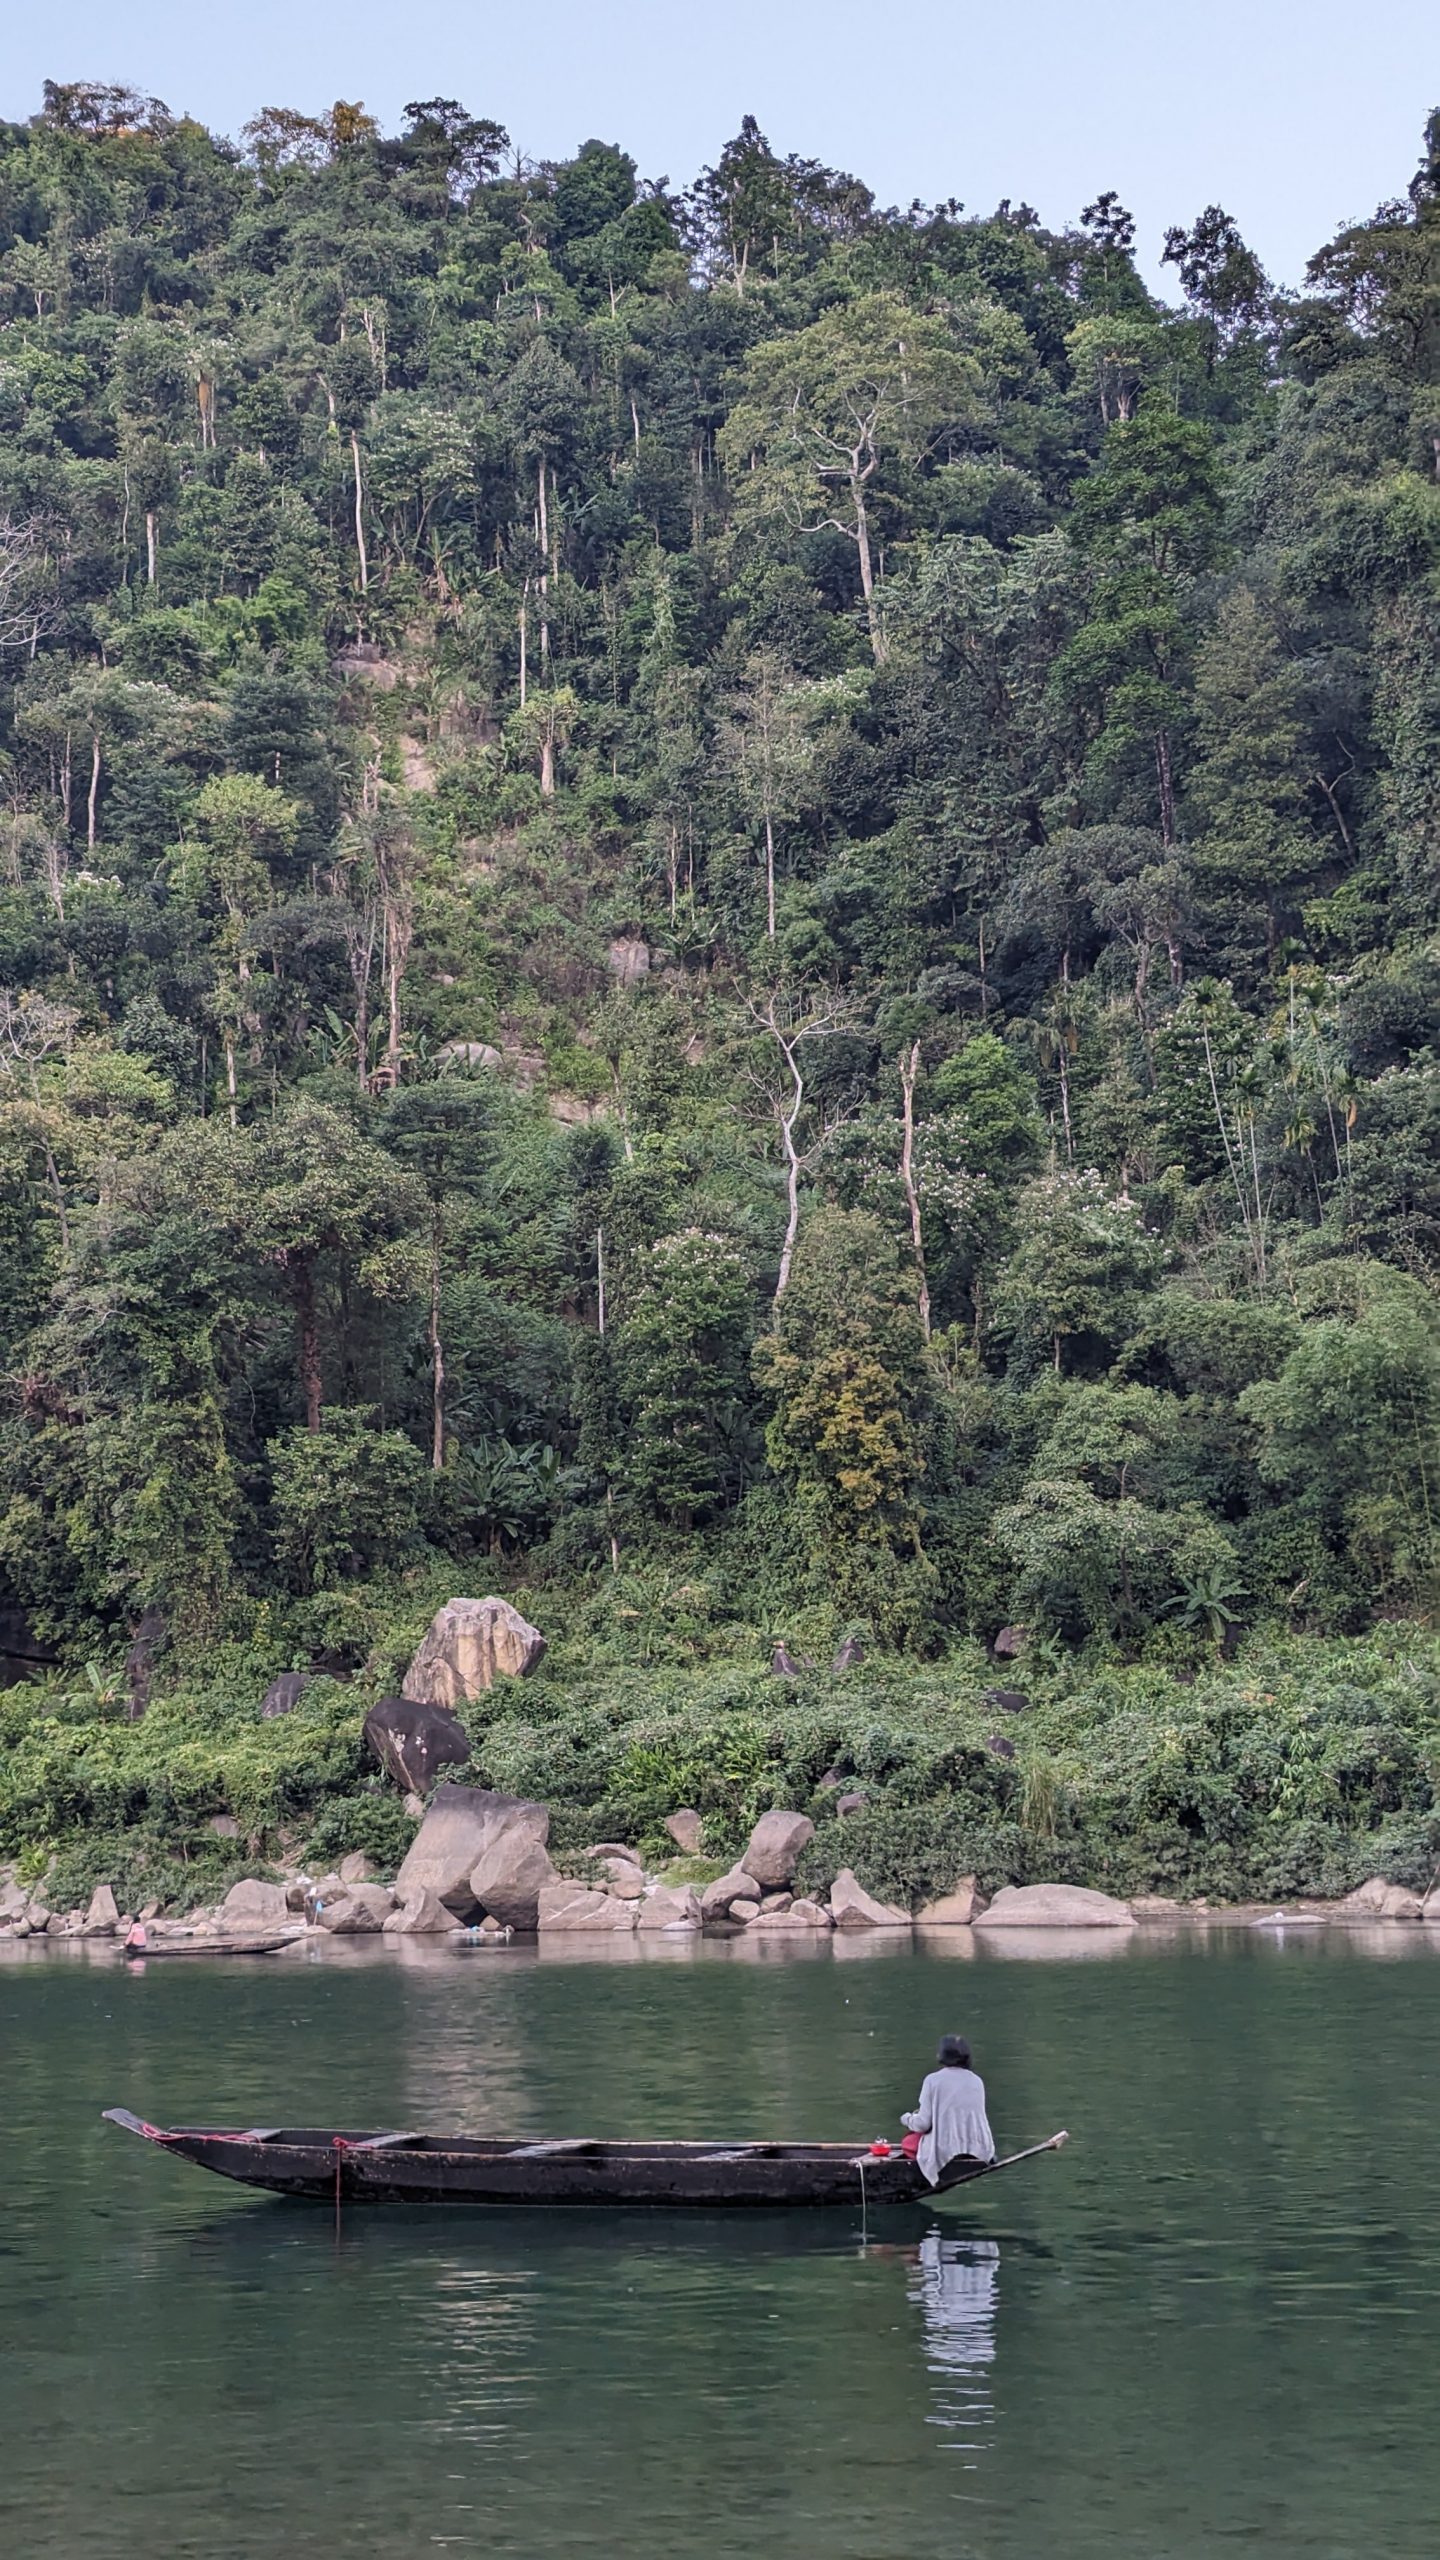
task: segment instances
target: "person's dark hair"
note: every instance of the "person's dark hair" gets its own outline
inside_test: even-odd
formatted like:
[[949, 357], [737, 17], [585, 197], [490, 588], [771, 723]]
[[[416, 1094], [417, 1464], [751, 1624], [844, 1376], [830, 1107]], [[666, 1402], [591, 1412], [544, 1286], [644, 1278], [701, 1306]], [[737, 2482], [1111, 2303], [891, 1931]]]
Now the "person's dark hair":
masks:
[[947, 2035], [942, 2038], [938, 2048], [937, 2061], [942, 2066], [969, 2067], [971, 2062], [971, 2049], [966, 2039], [953, 2035]]

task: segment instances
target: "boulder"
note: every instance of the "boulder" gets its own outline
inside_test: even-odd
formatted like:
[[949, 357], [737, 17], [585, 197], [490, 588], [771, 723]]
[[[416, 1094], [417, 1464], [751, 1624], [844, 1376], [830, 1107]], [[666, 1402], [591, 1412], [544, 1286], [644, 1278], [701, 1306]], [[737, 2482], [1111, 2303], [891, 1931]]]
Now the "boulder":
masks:
[[361, 1882], [345, 1889], [338, 1896], [319, 1905], [315, 1915], [318, 1925], [334, 1935], [379, 1933], [392, 1911], [392, 1897], [387, 1888], [371, 1883]]
[[219, 1813], [209, 1818], [207, 1828], [217, 1837], [224, 1839], [234, 1839], [240, 1837], [240, 1826], [234, 1816], [228, 1813]]
[[616, 1841], [600, 1841], [589, 1845], [583, 1853], [587, 1857], [602, 1861], [613, 1858], [628, 1862], [638, 1867], [641, 1863], [638, 1852], [626, 1844]]
[[773, 1647], [770, 1669], [775, 1676], [791, 1680], [800, 1679], [804, 1669], [812, 1666], [793, 1656], [782, 1640]]
[[1040, 1884], [1030, 1887], [1003, 1887], [974, 1925], [983, 1928], [1040, 1928], [1133, 1927], [1135, 1918], [1128, 1904], [1097, 1890], [1061, 1884]]
[[434, 1054], [441, 1068], [480, 1069], [486, 1072], [496, 1072], [504, 1066], [503, 1052], [491, 1043], [478, 1040], [452, 1040], [441, 1044]]
[[477, 1898], [471, 1887], [472, 1873], [504, 1833], [515, 1833], [544, 1845], [549, 1835], [549, 1815], [544, 1806], [495, 1791], [447, 1782], [438, 1787], [395, 1879], [395, 1893], [400, 1901], [427, 1886], [459, 1918], [467, 1922], [478, 1913]]
[[878, 1928], [911, 1928], [910, 1914], [896, 1907], [881, 1903], [862, 1888], [848, 1866], [837, 1875], [831, 1888], [830, 1909], [836, 1930], [848, 1932]]
[[449, 1710], [480, 1697], [501, 1677], [523, 1677], [536, 1667], [545, 1652], [545, 1638], [507, 1602], [496, 1597], [451, 1599], [439, 1610], [412, 1660], [403, 1685], [406, 1697]]
[[756, 1933], [777, 1934], [793, 1933], [801, 1935], [829, 1930], [833, 1924], [829, 1913], [821, 1905], [803, 1898], [788, 1904], [783, 1910], [761, 1911], [750, 1925]]
[[41, 1900], [33, 1900], [29, 1906], [23, 1920], [16, 1924], [18, 1933], [41, 1934], [46, 1932], [52, 1915]]
[[639, 1906], [637, 1925], [640, 1931], [649, 1932], [672, 1927], [699, 1928], [701, 1924], [701, 1905], [699, 1896], [692, 1886], [673, 1888], [658, 1886]]
[[410, 1792], [405, 1795], [403, 1802], [403, 1810], [409, 1818], [417, 1823], [423, 1819], [425, 1811], [425, 1803], [422, 1796], [414, 1792]]
[[733, 1869], [725, 1875], [714, 1880], [704, 1888], [701, 1897], [702, 1922], [708, 1923], [722, 1920], [728, 1917], [735, 1902], [744, 1899], [752, 1901], [758, 1908], [762, 1892], [756, 1880], [741, 1869]]
[[985, 1906], [978, 1891], [975, 1877], [971, 1874], [948, 1893], [922, 1908], [917, 1915], [917, 1926], [970, 1926]]
[[1371, 1877], [1337, 1904], [1337, 1915], [1404, 1920], [1419, 1920], [1426, 1915], [1425, 1897], [1380, 1877]]
[[777, 1891], [762, 1893], [760, 1906], [762, 1918], [788, 1911], [791, 1906], [793, 1898], [789, 1891]]
[[381, 1699], [364, 1719], [364, 1738], [395, 1784], [406, 1792], [423, 1798], [442, 1769], [466, 1767], [471, 1757], [471, 1744], [462, 1724], [444, 1708], [413, 1698], [392, 1696]]
[[29, 1893], [21, 1886], [11, 1883], [0, 1889], [0, 1927], [13, 1925], [26, 1916], [29, 1900]]
[[993, 1658], [1002, 1661], [1015, 1659], [1023, 1651], [1027, 1636], [1027, 1630], [1023, 1625], [1014, 1624], [1001, 1627], [994, 1639], [991, 1648]]
[[702, 1816], [695, 1809], [683, 1808], [665, 1818], [664, 1828], [684, 1854], [693, 1855], [699, 1853], [702, 1844], [703, 1830]]
[[338, 1873], [342, 1883], [349, 1885], [362, 1882], [369, 1882], [378, 1880], [378, 1869], [365, 1852], [353, 1851], [343, 1856], [339, 1864]]
[[838, 1816], [844, 1817], [863, 1809], [868, 1800], [867, 1790], [851, 1790], [837, 1796], [835, 1808]]
[[1011, 1713], [1018, 1713], [1029, 1707], [1029, 1694], [1016, 1689], [1001, 1687], [991, 1687], [982, 1692], [982, 1702]]
[[866, 1654], [863, 1643], [857, 1636], [849, 1636], [842, 1642], [832, 1661], [832, 1677], [838, 1677], [863, 1663]]
[[994, 1755], [1013, 1760], [1016, 1756], [1016, 1746], [1012, 1739], [1005, 1735], [993, 1733], [987, 1737], [987, 1747]]
[[1431, 1924], [1440, 1924], [1440, 1887], [1434, 1887], [1425, 1898], [1422, 1911], [1422, 1917], [1425, 1922]]
[[261, 1700], [260, 1713], [262, 1718], [271, 1719], [287, 1715], [293, 1711], [309, 1682], [309, 1674], [291, 1671], [280, 1675], [270, 1683]]
[[519, 1931], [533, 1931], [537, 1925], [540, 1892], [556, 1880], [556, 1872], [544, 1842], [532, 1829], [516, 1823], [501, 1823], [475, 1864], [468, 1882], [475, 1907], [506, 1926]]
[[631, 1858], [611, 1855], [602, 1860], [608, 1879], [608, 1891], [624, 1900], [638, 1901], [644, 1896], [646, 1885], [644, 1872], [638, 1862]]
[[728, 1916], [731, 1922], [747, 1925], [755, 1923], [760, 1915], [760, 1905], [758, 1900], [750, 1897], [739, 1897], [730, 1904]]
[[218, 1927], [229, 1933], [250, 1933], [285, 1926], [291, 1915], [287, 1885], [246, 1878], [232, 1887], [219, 1908]]
[[635, 936], [624, 936], [611, 941], [607, 954], [607, 968], [621, 986], [633, 985], [649, 974], [651, 966], [651, 952], [647, 942]]
[[[310, 1880], [302, 1875], [289, 1878], [284, 1887], [287, 1910], [293, 1915], [305, 1913], [309, 1893], [311, 1889]], [[148, 1916], [143, 1912], [142, 1917]]]
[[792, 1882], [800, 1854], [814, 1836], [814, 1824], [803, 1814], [776, 1809], [764, 1814], [756, 1824], [741, 1861], [745, 1873], [755, 1878], [763, 1891], [788, 1887]]
[[103, 1883], [95, 1888], [88, 1907], [80, 1924], [81, 1933], [87, 1937], [111, 1937], [116, 1933], [119, 1917], [118, 1909], [113, 1892], [109, 1885]]
[[543, 1888], [538, 1903], [538, 1927], [542, 1936], [559, 1931], [603, 1931], [631, 1934], [636, 1928], [636, 1906], [602, 1891], [592, 1890], [562, 1879]]
[[403, 1905], [389, 1912], [381, 1924], [384, 1933], [399, 1935], [424, 1935], [454, 1933], [460, 1926], [454, 1916], [430, 1889], [423, 1888], [407, 1898]]

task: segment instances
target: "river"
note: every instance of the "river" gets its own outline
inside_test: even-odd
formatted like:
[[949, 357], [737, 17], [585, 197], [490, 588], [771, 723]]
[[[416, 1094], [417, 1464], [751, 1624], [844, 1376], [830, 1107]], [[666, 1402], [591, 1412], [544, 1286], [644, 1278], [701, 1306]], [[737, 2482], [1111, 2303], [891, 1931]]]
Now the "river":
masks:
[[[5, 2199], [0, 2234], [0, 2548], [22, 2560], [409, 2560], [445, 2550], [500, 2560], [752, 2560], [764, 2549], [806, 2560], [1193, 2560], [1241, 2551], [1274, 2560], [1428, 2560], [1440, 2537], [1437, 2365], [1440, 1931], [1122, 1940], [1093, 1933], [1064, 1957], [970, 1953], [967, 1932], [933, 1950], [663, 1948], [630, 1959], [422, 1949], [123, 1968], [108, 1950], [13, 1948], [0, 1964]], [[230, 2188], [101, 2125], [109, 2103], [168, 2120], [329, 2122], [513, 2131], [858, 2138], [894, 2132], [943, 2029], [971, 2036], [1003, 2149], [1068, 2126], [1072, 2144], [954, 2202], [862, 2233], [859, 2216], [561, 2217], [376, 2209], [344, 2218]]]

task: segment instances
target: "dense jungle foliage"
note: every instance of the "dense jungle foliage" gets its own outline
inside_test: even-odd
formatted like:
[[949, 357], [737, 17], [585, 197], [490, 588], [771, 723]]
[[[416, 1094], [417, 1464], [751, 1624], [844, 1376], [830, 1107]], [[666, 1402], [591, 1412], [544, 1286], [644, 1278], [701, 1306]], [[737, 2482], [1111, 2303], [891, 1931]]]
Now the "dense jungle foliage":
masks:
[[[1317, 252], [1300, 296], [1278, 293], [1221, 207], [1167, 235], [1173, 304], [1146, 289], [1113, 191], [1054, 234], [1024, 205], [879, 208], [862, 182], [740, 132], [683, 194], [597, 140], [555, 166], [519, 162], [500, 126], [435, 98], [388, 138], [358, 106], [262, 112], [237, 146], [129, 91], [51, 83], [38, 116], [0, 127], [0, 1605], [67, 1666], [3, 1702], [0, 1849], [91, 1836], [186, 1858], [214, 1809], [379, 1839], [397, 1817], [363, 1779], [355, 1703], [449, 1590], [509, 1588], [559, 1642], [532, 1702], [484, 1728], [495, 1773], [653, 1825], [667, 1787], [707, 1797], [721, 1841], [767, 1789], [812, 1790], [830, 1761], [872, 1774], [870, 1871], [893, 1891], [939, 1877], [952, 1820], [988, 1865], [1241, 1891], [1349, 1872], [1343, 1837], [1401, 1823], [1407, 1871], [1432, 1852], [1440, 1412], [1440, 116], [1409, 190]], [[1009, 1623], [1036, 1708], [996, 1752], [981, 1648]], [[764, 1669], [775, 1638], [821, 1661], [851, 1631], [883, 1668], [782, 1690]], [[295, 1663], [359, 1681], [316, 1688], [288, 1736], [253, 1721], [267, 1671]], [[142, 1620], [158, 1653], [148, 1722], [126, 1735], [119, 1663]]]

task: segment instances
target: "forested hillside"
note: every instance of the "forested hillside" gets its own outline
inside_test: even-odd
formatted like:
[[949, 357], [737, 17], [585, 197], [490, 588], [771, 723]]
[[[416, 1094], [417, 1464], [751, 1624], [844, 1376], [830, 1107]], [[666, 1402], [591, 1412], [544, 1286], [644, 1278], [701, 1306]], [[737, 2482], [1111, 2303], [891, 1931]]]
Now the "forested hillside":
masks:
[[127, 92], [52, 85], [38, 117], [0, 127], [0, 1361], [5, 1372], [0, 1592], [99, 1696], [146, 1612], [176, 1677], [220, 1646], [354, 1670], [419, 1593], [524, 1584], [532, 1613], [645, 1663], [840, 1637], [927, 1658], [1018, 1623], [1036, 1677], [1076, 1658], [1200, 1664], [1245, 1634], [1342, 1637], [1434, 1607], [1440, 1404], [1440, 119], [1409, 190], [1317, 252], [1301, 298], [1279, 296], [1221, 208], [1168, 235], [1169, 302], [1146, 290], [1114, 192], [1053, 234], [1022, 204], [881, 210], [861, 180], [773, 149], [751, 121], [683, 194], [597, 141], [558, 166], [518, 163], [499, 126], [432, 99], [387, 138], [358, 106], [262, 113], [236, 145]]

